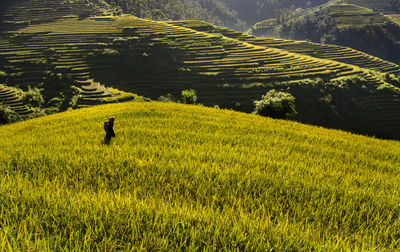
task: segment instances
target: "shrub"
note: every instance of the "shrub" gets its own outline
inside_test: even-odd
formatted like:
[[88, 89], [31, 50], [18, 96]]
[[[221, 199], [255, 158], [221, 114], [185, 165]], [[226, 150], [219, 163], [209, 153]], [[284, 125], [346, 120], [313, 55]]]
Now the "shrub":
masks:
[[254, 101], [255, 109], [254, 113], [259, 115], [272, 117], [273, 118], [281, 118], [283, 119], [288, 118], [297, 114], [297, 112], [295, 109], [295, 98], [289, 93], [283, 92], [279, 92], [273, 89], [266, 93], [266, 95], [262, 96], [262, 100]]
[[9, 107], [4, 105], [0, 104], [0, 125], [3, 124], [13, 123], [14, 122], [21, 121], [22, 119], [20, 115]]
[[196, 91], [192, 89], [188, 90], [183, 90], [182, 93], [182, 97], [183, 103], [188, 104], [196, 104], [197, 100], [197, 98]]
[[173, 96], [172, 95], [168, 93], [166, 96], [160, 96], [158, 99], [158, 101], [165, 102], [174, 102]]
[[29, 85], [28, 90], [28, 91], [23, 94], [22, 99], [23, 102], [31, 107], [40, 107], [44, 104], [44, 100], [40, 90], [41, 89], [35, 88], [32, 89]]

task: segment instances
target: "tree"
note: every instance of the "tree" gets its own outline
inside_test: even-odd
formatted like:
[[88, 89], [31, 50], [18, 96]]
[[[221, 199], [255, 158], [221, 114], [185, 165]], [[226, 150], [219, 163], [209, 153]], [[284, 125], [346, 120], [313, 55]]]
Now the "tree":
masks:
[[182, 97], [183, 103], [188, 104], [195, 104], [197, 101], [197, 96], [195, 90], [191, 89], [189, 90], [183, 90], [182, 93]]
[[14, 122], [21, 121], [22, 119], [20, 115], [9, 107], [4, 105], [0, 104], [0, 125], [3, 124], [13, 123]]
[[40, 90], [41, 89], [35, 88], [32, 89], [29, 85], [28, 91], [23, 94], [22, 100], [23, 102], [31, 107], [39, 107], [39, 108], [44, 104], [44, 100]]
[[283, 92], [279, 92], [273, 89], [262, 96], [261, 100], [254, 101], [255, 108], [254, 113], [259, 115], [266, 116], [274, 118], [279, 118], [284, 119], [288, 118], [297, 114], [295, 107], [295, 98], [289, 93]]

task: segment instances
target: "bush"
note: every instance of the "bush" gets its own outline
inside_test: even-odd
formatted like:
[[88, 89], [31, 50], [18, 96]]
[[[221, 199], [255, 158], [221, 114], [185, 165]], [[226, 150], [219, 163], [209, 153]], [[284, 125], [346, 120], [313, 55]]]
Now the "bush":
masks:
[[163, 102], [174, 102], [174, 100], [172, 95], [168, 93], [166, 96], [160, 96], [158, 99], [158, 101]]
[[182, 97], [183, 103], [188, 104], [196, 104], [197, 100], [197, 98], [196, 91], [192, 89], [188, 90], [183, 90], [182, 93]]
[[22, 101], [26, 104], [31, 107], [40, 107], [44, 104], [44, 100], [40, 90], [41, 89], [35, 88], [32, 89], [29, 85], [28, 90], [28, 91], [24, 93], [22, 97]]
[[295, 98], [289, 93], [283, 92], [279, 92], [273, 89], [266, 93], [266, 95], [262, 96], [262, 100], [254, 101], [255, 109], [254, 113], [259, 115], [272, 117], [273, 118], [279, 118], [284, 119], [288, 118], [297, 114], [297, 112], [295, 109]]
[[16, 112], [9, 107], [4, 105], [0, 104], [0, 125], [2, 124], [6, 124], [15, 122], [23, 120], [22, 119], [22, 117]]

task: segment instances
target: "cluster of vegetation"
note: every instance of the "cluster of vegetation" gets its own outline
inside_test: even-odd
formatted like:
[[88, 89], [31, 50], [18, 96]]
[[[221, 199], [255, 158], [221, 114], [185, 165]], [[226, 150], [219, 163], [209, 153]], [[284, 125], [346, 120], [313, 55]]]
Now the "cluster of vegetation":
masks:
[[195, 90], [191, 89], [189, 90], [183, 90], [182, 93], [182, 99], [183, 103], [188, 104], [196, 104], [197, 102], [197, 96]]
[[[398, 250], [400, 242], [399, 201], [399, 161], [400, 146], [398, 142], [379, 140], [337, 131], [224, 110], [170, 103], [133, 103], [129, 102], [70, 111], [2, 127], [0, 131], [0, 250], [21, 251], [72, 250], [146, 250], [183, 251], [221, 250], [256, 251], [373, 251]], [[101, 144], [104, 136], [100, 123], [111, 115], [116, 117], [115, 130], [117, 137], [108, 145]]]
[[46, 72], [43, 82], [38, 85], [39, 86], [33, 88], [29, 86], [27, 90], [22, 92], [21, 96], [21, 100], [30, 108], [34, 111], [34, 116], [40, 116], [50, 114], [67, 110], [69, 108], [76, 108], [79, 96], [79, 91], [76, 87], [77, 83], [70, 75], [66, 74], [56, 73], [50, 72]]
[[254, 101], [255, 109], [254, 113], [259, 115], [268, 116], [274, 118], [287, 119], [297, 114], [295, 107], [295, 98], [290, 93], [277, 91], [273, 89], [262, 96], [262, 99]]
[[0, 125], [5, 124], [7, 124], [17, 122], [22, 120], [22, 117], [10, 107], [2, 104], [0, 102]]
[[330, 1], [331, 0], [248, 0], [244, 1], [240, 0], [219, 0], [224, 3], [229, 7], [237, 11], [240, 18], [245, 21], [249, 24], [254, 24], [262, 20], [270, 18], [275, 18], [279, 16], [285, 16], [288, 10], [295, 10], [299, 8], [308, 8], [320, 5]]

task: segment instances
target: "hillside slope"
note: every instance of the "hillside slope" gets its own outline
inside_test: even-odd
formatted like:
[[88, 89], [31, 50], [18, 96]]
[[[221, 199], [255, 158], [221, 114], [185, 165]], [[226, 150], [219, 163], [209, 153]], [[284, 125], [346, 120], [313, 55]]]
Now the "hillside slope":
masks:
[[[350, 4], [331, 4], [308, 10], [301, 15], [293, 15], [285, 20], [276, 25], [275, 29], [280, 37], [298, 40], [309, 40], [313, 42], [333, 44], [350, 47], [378, 57], [387, 60], [399, 63], [400, 61], [399, 55], [400, 51], [399, 43], [400, 39], [400, 26], [388, 16], [370, 9], [356, 5]], [[252, 34], [260, 36], [269, 35], [262, 32], [271, 32], [270, 21], [265, 21], [257, 24], [250, 30]]]
[[[378, 60], [372, 63], [381, 73], [375, 73], [357, 66], [330, 60], [287, 51], [253, 39], [248, 40], [228, 35], [212, 34], [164, 22], [151, 21], [127, 15], [123, 16], [78, 17], [69, 15], [69, 11], [80, 6], [89, 16], [98, 9], [79, 0], [67, 2], [56, 0], [39, 1], [27, 0], [18, 3], [16, 7], [5, 12], [3, 24], [7, 24], [0, 35], [0, 70], [6, 78], [5, 84], [27, 90], [31, 87], [41, 88], [48, 97], [46, 103], [54, 102], [51, 96], [63, 101], [59, 107], [67, 108], [70, 104], [76, 107], [135, 98], [118, 91], [114, 92], [110, 87], [156, 99], [160, 96], [170, 93], [178, 100], [182, 90], [193, 88], [198, 92], [199, 102], [210, 106], [214, 105], [249, 112], [254, 110], [254, 101], [272, 89], [291, 93], [296, 99], [297, 116], [291, 118], [302, 122], [382, 137], [399, 139], [400, 135], [399, 102], [399, 80], [388, 83], [383, 74], [396, 72], [397, 66]], [[52, 19], [46, 21], [37, 11], [52, 3]], [[18, 8], [25, 10], [23, 20], [18, 15]], [[363, 59], [370, 60], [367, 56], [357, 53]], [[359, 65], [365, 67], [365, 62]]]
[[172, 21], [168, 23], [182, 26], [199, 31], [216, 34], [220, 34], [227, 37], [237, 39], [251, 44], [263, 46], [269, 48], [271, 47], [281, 49], [300, 54], [304, 54], [318, 58], [332, 60], [380, 72], [384, 74], [393, 74], [400, 75], [400, 66], [392, 62], [386, 61], [379, 58], [356, 50], [348, 47], [326, 44], [314, 43], [307, 41], [281, 39], [269, 37], [256, 37], [250, 34], [246, 34], [227, 28], [219, 27], [203, 21], [195, 20], [182, 20], [178, 21]]
[[385, 14], [389, 14], [400, 13], [400, 2], [397, 0], [343, 0], [341, 1], [349, 4], [353, 4], [361, 6], [366, 7], [375, 11], [384, 13]]
[[[204, 20], [219, 25], [227, 26], [239, 30], [246, 30], [245, 23], [239, 19], [237, 12], [229, 8], [219, 0], [148, 0], [144, 1], [138, 0], [100, 0], [108, 3], [112, 6], [116, 6], [121, 9], [121, 12], [125, 14], [130, 14], [142, 18], [156, 20], [160, 21], [165, 20], [172, 20], [191, 19]], [[87, 0], [95, 4], [99, 2], [99, 0]]]
[[[177, 97], [183, 89], [193, 88], [198, 91], [199, 101], [207, 105], [216, 104], [249, 112], [253, 110], [253, 101], [271, 89], [288, 90], [297, 98], [296, 107], [299, 113], [295, 119], [304, 122], [385, 137], [397, 138], [400, 134], [400, 122], [393, 120], [400, 111], [397, 98], [400, 93], [398, 88], [386, 83], [367, 71], [355, 66], [293, 53], [284, 50], [255, 45], [215, 34], [206, 33], [161, 22], [151, 21], [129, 16], [120, 17], [97, 17], [81, 20], [70, 18], [54, 22], [35, 25], [7, 33], [0, 42], [0, 52], [4, 57], [10, 84], [37, 85], [38, 79], [31, 71], [21, 70], [29, 76], [19, 74], [21, 67], [32, 61], [45, 62], [44, 67], [50, 66], [56, 72], [69, 74], [85, 88], [94, 82], [153, 98], [170, 93]], [[386, 97], [384, 102], [380, 99], [382, 95]], [[382, 115], [381, 110], [389, 112]], [[325, 96], [334, 96], [327, 100]]]
[[[103, 248], [107, 250], [201, 250], [205, 249], [226, 250], [380, 250], [399, 250], [400, 238], [399, 203], [400, 155], [400, 142], [379, 140], [287, 121], [270, 119], [231, 111], [167, 103], [128, 103], [107, 105], [66, 112], [0, 127], [0, 196], [0, 250], [85, 250]], [[116, 117], [115, 129], [117, 136], [109, 145], [104, 144], [102, 124], [111, 114]]]

